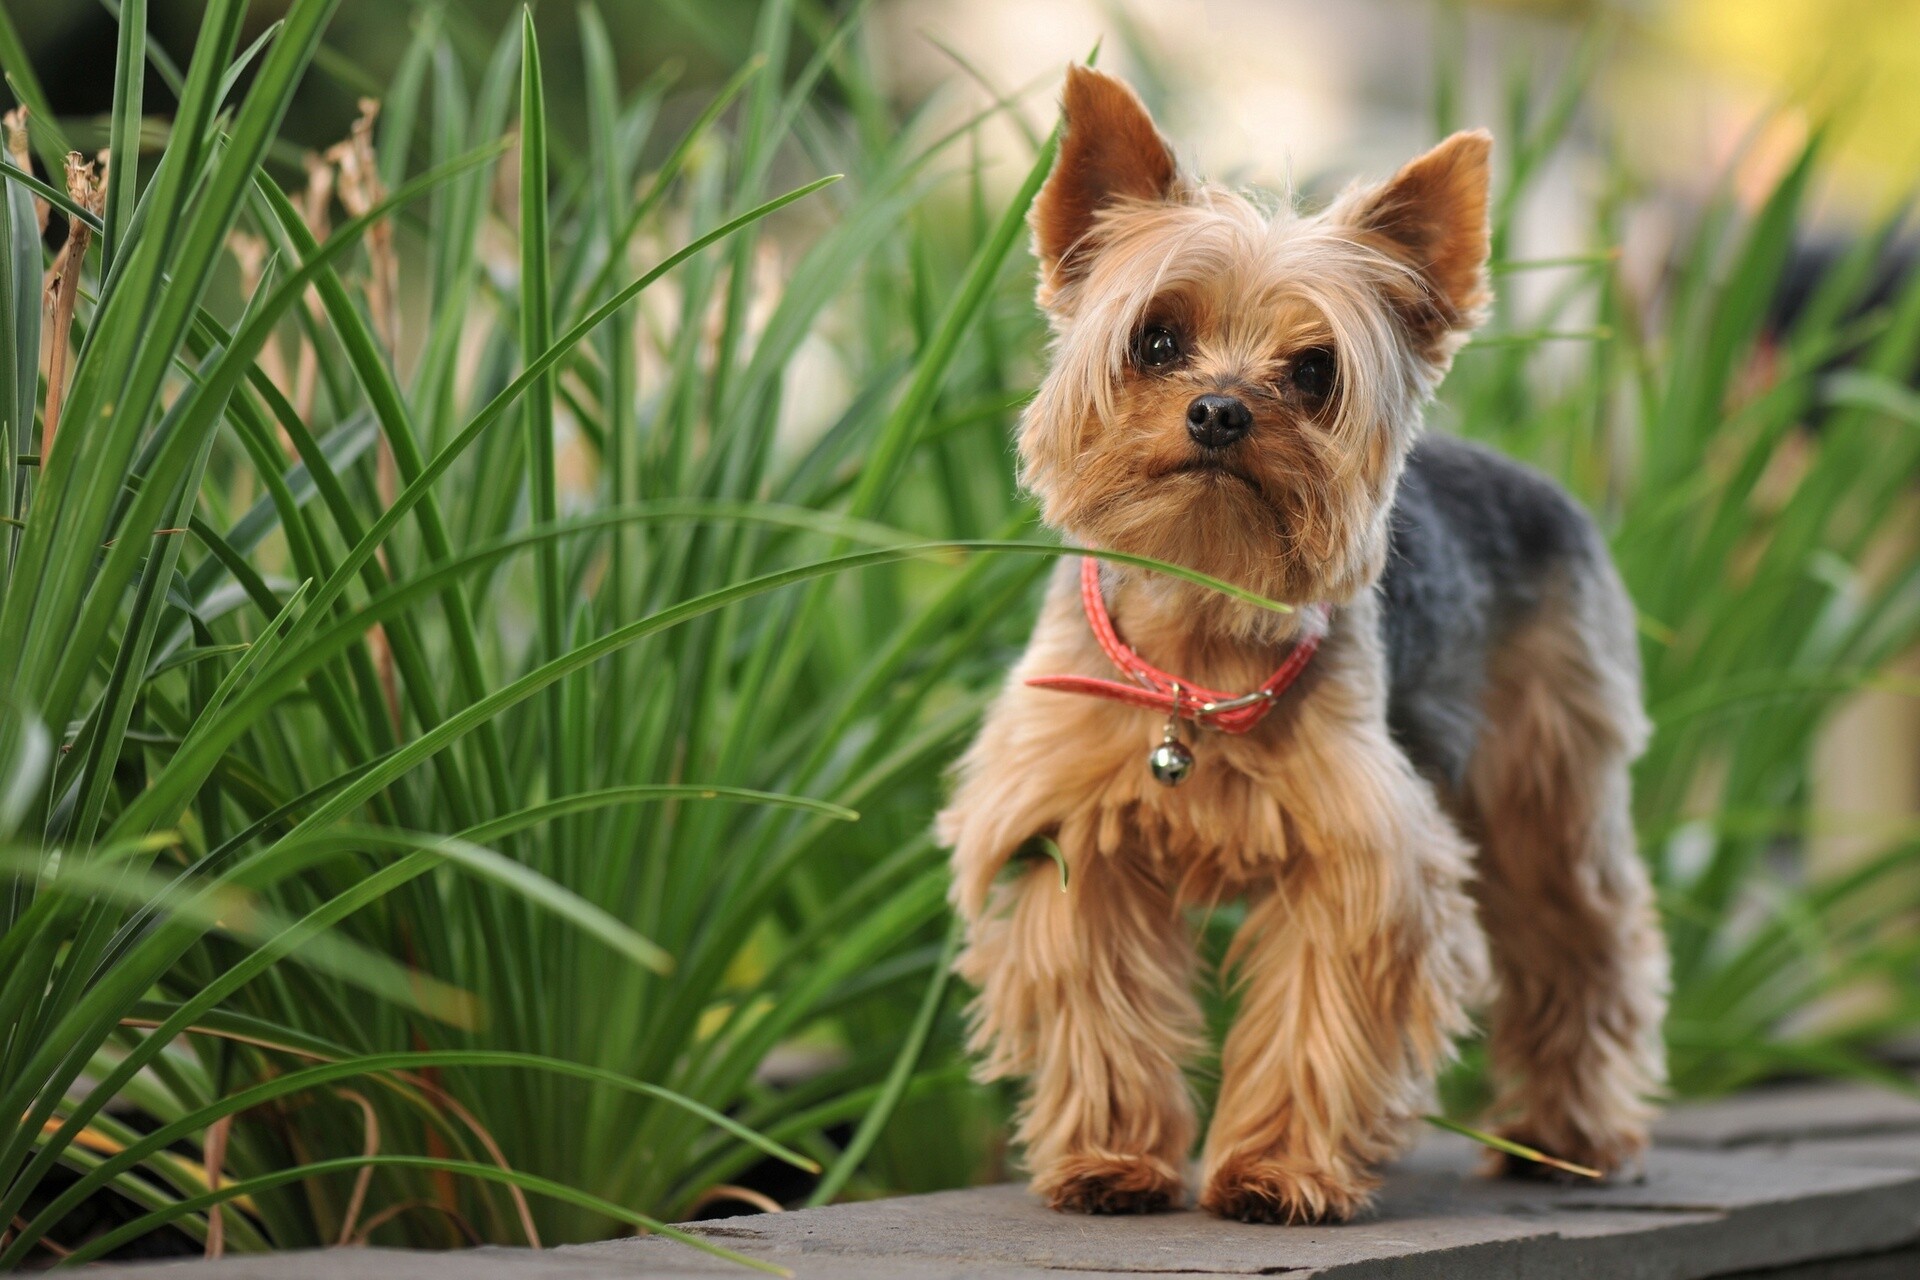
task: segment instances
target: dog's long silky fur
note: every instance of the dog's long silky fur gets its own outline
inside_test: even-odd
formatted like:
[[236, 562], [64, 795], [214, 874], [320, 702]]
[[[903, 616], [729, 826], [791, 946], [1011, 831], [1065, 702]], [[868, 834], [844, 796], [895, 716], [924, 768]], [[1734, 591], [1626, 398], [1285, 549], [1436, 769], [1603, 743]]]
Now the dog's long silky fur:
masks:
[[[1057, 571], [1030, 644], [968, 753], [937, 831], [953, 851], [953, 902], [969, 929], [958, 971], [978, 989], [972, 1033], [981, 1076], [1028, 1079], [1018, 1130], [1036, 1191], [1058, 1209], [1135, 1212], [1179, 1203], [1198, 1125], [1183, 1068], [1204, 1046], [1188, 910], [1235, 896], [1249, 905], [1227, 961], [1240, 997], [1202, 1160], [1201, 1205], [1226, 1216], [1257, 1221], [1343, 1220], [1367, 1206], [1379, 1164], [1401, 1151], [1471, 1010], [1489, 1002], [1500, 1128], [1566, 1159], [1618, 1171], [1639, 1156], [1661, 1076], [1665, 951], [1630, 826], [1627, 771], [1645, 736], [1632, 608], [1589, 521], [1549, 482], [1480, 448], [1421, 434], [1423, 407], [1486, 306], [1488, 136], [1457, 134], [1380, 186], [1356, 186], [1316, 217], [1271, 210], [1185, 176], [1132, 91], [1108, 76], [1078, 68], [1068, 73], [1062, 152], [1031, 216], [1055, 349], [1019, 437], [1024, 477], [1050, 523], [1078, 542], [1180, 562], [1279, 599], [1333, 605], [1333, 630], [1299, 684], [1244, 738], [1191, 729], [1200, 764], [1178, 789], [1156, 784], [1143, 759], [1163, 728], [1152, 712], [1024, 686], [1030, 674], [1112, 675], [1081, 610], [1071, 561]], [[1220, 689], [1254, 689], [1283, 656], [1298, 621], [1152, 574], [1104, 568], [1109, 606], [1126, 641], [1157, 665]], [[1235, 395], [1253, 411], [1247, 437], [1197, 467], [1185, 407], [1205, 393]], [[1316, 348], [1338, 361], [1332, 393], [1316, 401], [1290, 377], [1296, 360]], [[1177, 366], [1145, 369], [1135, 347], [1150, 324], [1182, 335]], [[1036, 834], [1055, 839], [1071, 871], [1064, 892], [1051, 866], [1007, 863]]]

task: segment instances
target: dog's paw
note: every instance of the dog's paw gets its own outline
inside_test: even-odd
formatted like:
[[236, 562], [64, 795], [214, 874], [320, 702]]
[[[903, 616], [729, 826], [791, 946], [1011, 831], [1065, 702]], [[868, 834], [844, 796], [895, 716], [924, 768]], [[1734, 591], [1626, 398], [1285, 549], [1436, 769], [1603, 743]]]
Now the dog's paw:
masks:
[[[1641, 1129], [1628, 1129], [1605, 1137], [1565, 1136], [1543, 1139], [1529, 1126], [1515, 1125], [1502, 1128], [1498, 1135], [1558, 1159], [1596, 1172], [1606, 1181], [1638, 1182], [1644, 1175], [1642, 1160], [1648, 1137]], [[1519, 1156], [1491, 1150], [1487, 1151], [1487, 1171], [1494, 1176], [1567, 1185], [1592, 1185], [1592, 1177]]]
[[1083, 1155], [1062, 1161], [1034, 1177], [1032, 1187], [1055, 1211], [1106, 1214], [1153, 1213], [1177, 1207], [1184, 1194], [1184, 1184], [1175, 1166], [1151, 1156]]
[[1201, 1207], [1222, 1217], [1246, 1222], [1291, 1225], [1346, 1222], [1369, 1207], [1377, 1180], [1364, 1175], [1345, 1178], [1325, 1172], [1287, 1165], [1275, 1160], [1246, 1159], [1227, 1162], [1212, 1173], [1200, 1200]]

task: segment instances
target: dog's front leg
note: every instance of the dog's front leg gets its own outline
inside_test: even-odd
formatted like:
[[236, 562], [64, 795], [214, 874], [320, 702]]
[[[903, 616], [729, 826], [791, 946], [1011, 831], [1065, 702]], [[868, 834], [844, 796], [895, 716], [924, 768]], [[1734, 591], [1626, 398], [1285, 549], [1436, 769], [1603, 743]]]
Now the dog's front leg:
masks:
[[1222, 1090], [1208, 1138], [1202, 1207], [1248, 1222], [1343, 1221], [1367, 1205], [1377, 1180], [1372, 1167], [1402, 1151], [1430, 1098], [1432, 1077], [1465, 1023], [1464, 1006], [1484, 977], [1484, 945], [1464, 886], [1467, 864], [1464, 842], [1443, 815], [1430, 791], [1382, 734], [1367, 754], [1340, 762], [1340, 785], [1319, 790], [1293, 814], [1306, 842], [1250, 911], [1230, 955], [1240, 984], [1241, 1006], [1222, 1053]]
[[[956, 970], [976, 988], [971, 1039], [979, 1079], [1028, 1077], [1018, 1130], [1035, 1191], [1057, 1209], [1105, 1212], [1148, 1211], [1179, 1203], [1197, 1126], [1182, 1064], [1200, 1048], [1203, 1020], [1192, 993], [1194, 946], [1173, 894], [1142, 842], [1100, 801], [1114, 767], [1112, 711], [1104, 705], [1028, 689], [1018, 683], [1024, 675], [1076, 669], [1092, 644], [1079, 610], [1078, 575], [1061, 569], [1026, 657], [960, 765], [958, 786], [936, 825], [941, 841], [952, 850], [952, 901], [968, 932]], [[1008, 858], [1034, 836], [1052, 837], [1067, 867], [1067, 877], [1045, 856], [1008, 868]], [[1135, 770], [1145, 746], [1129, 743], [1119, 754]]]
[[1033, 1190], [1057, 1210], [1146, 1213], [1178, 1204], [1197, 1125], [1181, 1064], [1199, 1044], [1201, 1017], [1191, 991], [1193, 954], [1189, 932], [1167, 887], [1145, 859], [1123, 850], [1104, 854], [1072, 822], [1057, 834], [1070, 874], [1063, 889], [1061, 872], [1046, 858], [1015, 866], [977, 898], [965, 890], [979, 816], [958, 805], [942, 819], [956, 840], [957, 906], [967, 923], [967, 946], [955, 968], [979, 990], [971, 1011], [978, 1078], [1028, 1077], [1016, 1138], [1025, 1148]]

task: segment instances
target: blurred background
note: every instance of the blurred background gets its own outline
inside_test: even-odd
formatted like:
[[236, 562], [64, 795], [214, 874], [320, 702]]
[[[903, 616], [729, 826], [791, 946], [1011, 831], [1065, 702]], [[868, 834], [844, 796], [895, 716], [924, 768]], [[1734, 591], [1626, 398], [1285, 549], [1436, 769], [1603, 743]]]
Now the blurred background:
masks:
[[[247, 984], [229, 1002], [244, 1044], [103, 1033], [90, 1073], [151, 1053], [165, 1070], [113, 1097], [123, 1139], [306, 1063], [285, 1044], [367, 1053], [455, 1048], [533, 1052], [670, 1089], [798, 1148], [828, 1170], [816, 1177], [658, 1097], [595, 1079], [446, 1068], [471, 1127], [429, 1100], [319, 1089], [236, 1124], [227, 1167], [246, 1179], [361, 1150], [363, 1106], [390, 1150], [444, 1153], [479, 1131], [520, 1167], [666, 1219], [1007, 1178], [1009, 1089], [966, 1079], [964, 994], [945, 983], [944, 867], [926, 831], [952, 761], [1028, 632], [1044, 560], [966, 555], [862, 569], [785, 595], [751, 594], [568, 672], [550, 706], [519, 683], [622, 627], [878, 537], [1045, 539], [1013, 481], [1009, 438], [1045, 353], [1017, 203], [1044, 161], [1062, 68], [1090, 56], [1133, 81], [1190, 167], [1317, 206], [1354, 178], [1380, 178], [1452, 129], [1484, 124], [1496, 135], [1495, 317], [1458, 359], [1430, 421], [1487, 440], [1561, 478], [1599, 515], [1637, 602], [1655, 740], [1636, 777], [1636, 817], [1674, 948], [1673, 1091], [1684, 1098], [1836, 1074], [1912, 1091], [1920, 1047], [1920, 288], [1910, 203], [1920, 182], [1920, 5], [1906, 0], [1342, 0], [612, 0], [535, 4], [548, 178], [525, 167], [520, 5], [503, 0], [343, 0], [304, 75], [262, 166], [300, 209], [247, 206], [205, 276], [208, 311], [234, 324], [272, 252], [299, 257], [289, 218], [323, 239], [376, 196], [476, 148], [501, 147], [341, 257], [339, 287], [280, 322], [192, 488], [200, 519], [235, 545], [186, 552], [145, 701], [105, 764], [107, 818], [175, 775], [186, 729], [219, 708], [212, 678], [406, 490], [391, 441], [461, 453], [433, 490], [451, 533], [396, 529], [380, 562], [401, 586], [446, 557], [570, 517], [603, 522], [553, 556], [465, 565], [473, 617], [416, 598], [327, 670], [351, 699], [293, 696], [257, 708], [210, 783], [179, 783], [186, 843], [155, 861], [170, 876], [216, 876], [232, 848], [274, 845], [276, 807], [355, 780], [485, 693], [503, 742], [445, 740], [355, 803], [354, 820], [438, 834], [499, 828], [499, 848], [668, 950], [678, 967], [651, 971], [531, 909], [509, 888], [450, 877], [353, 915], [340, 928], [356, 947], [467, 994], [490, 1016], [462, 1024], [397, 988], [371, 999], [338, 971]], [[342, 1176], [257, 1192], [233, 1248], [355, 1239], [430, 1245], [526, 1238], [502, 1192], [403, 1170], [381, 1172], [368, 1202]], [[29, 64], [65, 139], [89, 154], [107, 144], [115, 86], [116, 0], [3, 0], [10, 74]], [[477, 439], [462, 434], [547, 338], [678, 247], [739, 217], [748, 222], [662, 279], [556, 366], [548, 424], [520, 405]], [[140, 172], [154, 173], [205, 4], [152, 0]], [[791, 794], [858, 808], [861, 821], [686, 803], [611, 804], [615, 791], [701, 783]], [[66, 1049], [40, 987], [0, 969], [2, 1046]], [[211, 936], [125, 988], [184, 1001], [246, 948]], [[195, 1184], [174, 1167], [127, 1190], [189, 1248], [208, 1239], [207, 1215], [172, 1208]], [[536, 1202], [547, 1243], [634, 1228], [601, 1204]], [[292, 915], [331, 901], [365, 869], [299, 871], [262, 893]], [[102, 623], [99, 658], [54, 723], [97, 715], [117, 637]], [[1474, 1045], [1443, 1089], [1449, 1113], [1472, 1120], [1489, 1095]], [[0, 1261], [96, 1232], [92, 1219], [54, 1214]], [[558, 472], [543, 492], [522, 454], [524, 430], [553, 437]], [[68, 814], [47, 800], [18, 829], [60, 849]], [[611, 527], [633, 501], [673, 504], [688, 523]], [[835, 172], [845, 180], [755, 223], [761, 201]], [[527, 184], [551, 194], [548, 244], [529, 244]], [[263, 0], [248, 7], [242, 49], [291, 7]], [[74, 1106], [52, 1073], [37, 1096], [50, 1125]], [[320, 503], [307, 476], [320, 448], [341, 472]], [[1226, 909], [1205, 922], [1215, 956], [1238, 917]], [[68, 233], [57, 207], [44, 228], [49, 261]], [[71, 619], [30, 620], [61, 647]], [[566, 796], [570, 818], [521, 820]], [[526, 267], [550, 251], [551, 289]]]
[[[1576, 255], [1591, 246], [1593, 202], [1618, 199], [1624, 276], [1647, 306], [1659, 306], [1675, 250], [1714, 193], [1725, 190], [1750, 211], [1764, 198], [1816, 126], [1830, 133], [1822, 169], [1802, 205], [1791, 264], [1767, 306], [1770, 326], [1789, 323], [1822, 272], [1920, 183], [1920, 6], [1900, 0], [1341, 0], [880, 0], [822, 6], [820, 21], [857, 11], [879, 90], [903, 113], [931, 103], [949, 127], [1000, 101], [1014, 109], [980, 129], [986, 183], [1004, 196], [1023, 172], [1031, 132], [1051, 126], [1060, 67], [1091, 53], [1136, 84], [1187, 164], [1214, 179], [1322, 200], [1353, 177], [1382, 176], [1435, 138], [1436, 125], [1492, 127], [1510, 160], [1515, 102], [1581, 56], [1593, 56], [1562, 143], [1546, 160], [1515, 219], [1512, 246], [1524, 257]], [[752, 49], [758, 0], [628, 0], [605, 8], [621, 77], [631, 84], [673, 68], [668, 117], [685, 122]], [[1822, 739], [1817, 771], [1827, 809], [1897, 822], [1920, 810], [1920, 709], [1904, 694], [1868, 693], [1851, 700]], [[379, 93], [398, 68], [418, 3], [346, 0], [284, 131], [280, 160], [290, 168], [297, 145], [319, 149], [345, 136], [360, 96]], [[74, 130], [82, 144], [102, 145], [111, 95], [115, 0], [8, 0], [19, 33], [61, 115], [96, 119], [98, 137]], [[476, 61], [521, 6], [510, 0], [452, 0], [445, 30]], [[532, 5], [550, 44], [555, 84], [576, 83], [582, 72], [571, 4]], [[202, 6], [197, 0], [155, 0], [149, 11], [153, 41], [180, 54], [190, 49]], [[1915, 257], [1906, 239], [1889, 246], [1869, 301], [1884, 301]], [[1841, 866], [1872, 837], [1846, 833], [1813, 838], [1815, 856]], [[1522, 275], [1505, 283], [1524, 310], [1547, 299], [1553, 280]], [[559, 129], [584, 137], [584, 103], [563, 93], [551, 105]], [[247, 39], [267, 28], [283, 6], [272, 0], [251, 6]], [[151, 71], [149, 94], [165, 90]]]
[[[1013, 97], [1029, 124], [1047, 124], [1059, 67], [1100, 47], [1102, 64], [1133, 78], [1188, 160], [1214, 177], [1284, 188], [1385, 170], [1428, 139], [1438, 93], [1461, 123], [1500, 126], [1519, 78], [1538, 77], [1574, 55], [1583, 33], [1599, 21], [1612, 39], [1580, 105], [1582, 154], [1567, 155], [1566, 180], [1593, 185], [1598, 167], [1622, 158], [1650, 190], [1697, 199], [1737, 156], [1764, 171], [1814, 119], [1845, 122], [1812, 214], [1821, 224], [1857, 223], [1905, 193], [1917, 163], [1913, 121], [1920, 116], [1920, 12], [1896, 0], [1644, 0], [1617, 4], [1514, 0], [1355, 0], [1331, 6], [1290, 0], [874, 0], [863, 28], [882, 91], [902, 105], [940, 92], [960, 111], [986, 89]], [[605, 18], [622, 75], [636, 83], [669, 62], [684, 65], [679, 92], [692, 99], [720, 82], [753, 47], [754, 0], [637, 0], [607, 7]], [[330, 28], [325, 76], [306, 85], [283, 136], [317, 146], [337, 139], [352, 115], [355, 90], [385, 86], [402, 58], [415, 4], [346, 0]], [[111, 99], [115, 0], [17, 0], [8, 10], [61, 113], [104, 116]], [[522, 6], [507, 0], [454, 0], [446, 6], [454, 42], [477, 57]], [[152, 39], [179, 57], [190, 49], [203, 5], [196, 0], [152, 0]], [[533, 4], [541, 30], [554, 33], [552, 78], [560, 85], [582, 73], [569, 4]], [[285, 5], [267, 0], [249, 9], [248, 38], [272, 23]], [[583, 104], [556, 98], [555, 121], [584, 129]], [[1458, 84], [1436, 84], [1437, 58], [1458, 52]]]

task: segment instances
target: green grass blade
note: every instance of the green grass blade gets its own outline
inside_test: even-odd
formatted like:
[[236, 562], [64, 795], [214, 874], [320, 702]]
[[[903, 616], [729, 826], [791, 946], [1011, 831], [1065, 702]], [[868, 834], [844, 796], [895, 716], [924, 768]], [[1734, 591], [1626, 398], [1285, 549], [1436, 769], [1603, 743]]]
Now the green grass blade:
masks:
[[1531, 1147], [1466, 1125], [1442, 1116], [1430, 1114], [1422, 1118], [1430, 1125], [1468, 1138], [1493, 1150], [1592, 1179], [1599, 1179], [1603, 1176], [1600, 1171], [1559, 1159]]
[[139, 144], [146, 66], [147, 0], [123, 0], [119, 14], [113, 102], [109, 141], [112, 164], [103, 219], [105, 232], [102, 242], [102, 261], [110, 266], [126, 236], [138, 195]]
[[9, 592], [17, 550], [19, 521], [31, 487], [26, 472], [14, 462], [19, 455], [41, 452], [35, 426], [38, 398], [42, 302], [42, 251], [31, 196], [12, 179], [20, 175], [9, 156], [0, 154], [0, 237], [0, 371], [0, 515], [10, 523], [0, 529], [0, 603]]
[[609, 806], [659, 800], [722, 800], [792, 809], [846, 821], [858, 821], [858, 812], [841, 805], [800, 796], [760, 791], [749, 788], [684, 784], [634, 784], [575, 794], [528, 808], [461, 832], [461, 838], [474, 843], [486, 843], [546, 821]]
[[0, 66], [16, 99], [30, 109], [32, 126], [29, 138], [49, 173], [61, 172], [65, 156], [72, 148], [53, 115], [47, 98], [13, 23], [4, 6], [0, 6]]
[[[539, 50], [531, 9], [523, 10], [520, 157], [520, 340], [523, 359], [530, 364], [553, 344], [552, 303], [549, 255], [547, 129]], [[552, 524], [557, 512], [557, 484], [554, 443], [554, 375], [550, 370], [537, 376], [526, 391], [523, 406], [527, 453], [530, 508], [536, 524]], [[547, 542], [537, 552], [539, 657], [549, 660], [565, 650], [565, 589], [557, 547]], [[564, 690], [556, 685], [545, 697], [545, 748], [550, 796], [559, 796], [570, 788], [572, 748], [564, 713]]]

